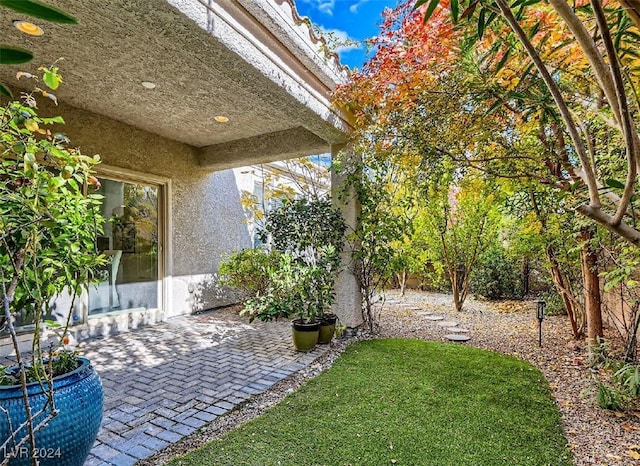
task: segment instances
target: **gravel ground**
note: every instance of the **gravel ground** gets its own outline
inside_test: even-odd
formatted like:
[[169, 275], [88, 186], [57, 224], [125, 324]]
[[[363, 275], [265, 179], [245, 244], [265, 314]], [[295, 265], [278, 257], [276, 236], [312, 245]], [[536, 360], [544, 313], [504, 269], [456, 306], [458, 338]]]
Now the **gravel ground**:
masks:
[[[444, 317], [444, 321], [454, 321], [469, 331], [470, 341], [465, 344], [514, 356], [528, 361], [540, 369], [546, 377], [563, 417], [565, 432], [577, 466], [588, 465], [602, 465], [623, 466], [640, 465], [640, 432], [640, 412], [615, 413], [593, 407], [593, 373], [587, 363], [587, 348], [572, 340], [566, 317], [550, 316], [543, 322], [543, 347], [538, 347], [538, 327], [533, 303], [510, 302], [497, 304], [468, 300], [464, 311], [459, 313], [454, 310], [451, 297], [445, 294], [409, 292], [403, 297], [389, 292], [385, 305], [380, 313], [380, 337], [414, 338], [435, 341], [446, 341], [445, 335], [452, 332], [429, 319], [421, 312], [430, 312]], [[368, 336], [359, 331], [348, 339], [332, 343], [332, 350], [303, 371], [284, 380], [268, 391], [250, 400], [235, 410], [200, 429], [190, 436], [138, 464], [145, 466], [161, 465], [174, 456], [191, 450], [259, 415], [310, 379], [331, 365], [348, 344]]]

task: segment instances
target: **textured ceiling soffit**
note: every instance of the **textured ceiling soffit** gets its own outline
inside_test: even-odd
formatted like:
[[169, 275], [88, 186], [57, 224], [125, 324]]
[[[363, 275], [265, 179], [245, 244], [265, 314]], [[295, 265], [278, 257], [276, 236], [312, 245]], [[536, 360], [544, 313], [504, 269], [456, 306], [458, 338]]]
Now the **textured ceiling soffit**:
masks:
[[[45, 23], [45, 37], [31, 38], [20, 35], [11, 24], [11, 20], [23, 17], [0, 7], [0, 32], [3, 42], [33, 50], [36, 56], [30, 64], [0, 67], [0, 80], [17, 90], [32, 83], [15, 83], [15, 71], [34, 71], [38, 66], [48, 64], [60, 56], [66, 57], [60, 64], [65, 82], [56, 93], [61, 101], [174, 140], [198, 147], [203, 147], [280, 131], [302, 125], [326, 141], [337, 142], [347, 138], [345, 121], [332, 109], [326, 109], [323, 116], [293, 97], [289, 90], [276, 84], [164, 0], [47, 0], [51, 4], [77, 17], [79, 24], [71, 26]], [[155, 90], [144, 90], [139, 82], [148, 80], [158, 84]], [[229, 123], [221, 124], [214, 121], [216, 115], [229, 116]], [[203, 7], [197, 0], [191, 6]]]
[[248, 165], [253, 160], [264, 162], [280, 160], [278, 154], [290, 154], [310, 155], [329, 151], [328, 143], [303, 127], [298, 127], [287, 130], [270, 133], [222, 144], [213, 145], [201, 148], [198, 155], [201, 165], [206, 167], [236, 160], [245, 161]]

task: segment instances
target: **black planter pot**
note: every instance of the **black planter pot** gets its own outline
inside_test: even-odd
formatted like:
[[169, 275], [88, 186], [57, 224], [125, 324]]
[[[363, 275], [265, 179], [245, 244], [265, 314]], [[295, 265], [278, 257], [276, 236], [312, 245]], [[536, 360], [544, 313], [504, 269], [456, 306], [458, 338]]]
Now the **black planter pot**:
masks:
[[309, 323], [301, 319], [292, 320], [292, 334], [294, 346], [297, 351], [306, 352], [313, 350], [318, 342], [320, 323], [318, 322]]
[[335, 330], [337, 320], [337, 316], [332, 313], [325, 313], [320, 320], [320, 326], [319, 333], [318, 344], [326, 344], [330, 343], [333, 338]]

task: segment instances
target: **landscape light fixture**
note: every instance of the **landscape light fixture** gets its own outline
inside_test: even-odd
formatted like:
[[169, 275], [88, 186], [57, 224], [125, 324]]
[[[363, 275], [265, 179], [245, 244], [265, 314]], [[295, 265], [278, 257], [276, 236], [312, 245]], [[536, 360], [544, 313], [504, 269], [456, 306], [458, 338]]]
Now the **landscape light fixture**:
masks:
[[229, 120], [229, 118], [225, 116], [221, 115], [219, 115], [214, 117], [214, 120], [219, 123], [227, 123]]
[[147, 89], [151, 90], [156, 88], [157, 86], [154, 82], [148, 81], [142, 81], [141, 84], [145, 89]]
[[32, 36], [42, 36], [44, 33], [43, 29], [36, 25], [30, 22], [21, 20], [13, 20], [13, 24], [19, 31]]
[[537, 316], [539, 327], [539, 345], [541, 348], [542, 344], [542, 321], [544, 320], [545, 316], [545, 308], [546, 304], [544, 300], [537, 300], [536, 303]]

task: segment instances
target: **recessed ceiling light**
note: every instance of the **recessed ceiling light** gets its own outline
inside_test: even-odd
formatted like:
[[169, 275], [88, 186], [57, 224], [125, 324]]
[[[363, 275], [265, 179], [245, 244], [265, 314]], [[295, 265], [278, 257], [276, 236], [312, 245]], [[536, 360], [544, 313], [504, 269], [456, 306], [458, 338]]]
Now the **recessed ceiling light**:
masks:
[[214, 119], [216, 122], [223, 123], [227, 123], [229, 120], [229, 118], [225, 116], [219, 115], [220, 116], [215, 116]]
[[44, 33], [43, 29], [33, 23], [21, 20], [14, 20], [13, 25], [20, 31], [26, 34], [34, 36], [42, 36]]
[[141, 84], [144, 88], [151, 90], [151, 89], [155, 89], [157, 86], [154, 82], [148, 81], [142, 81]]

